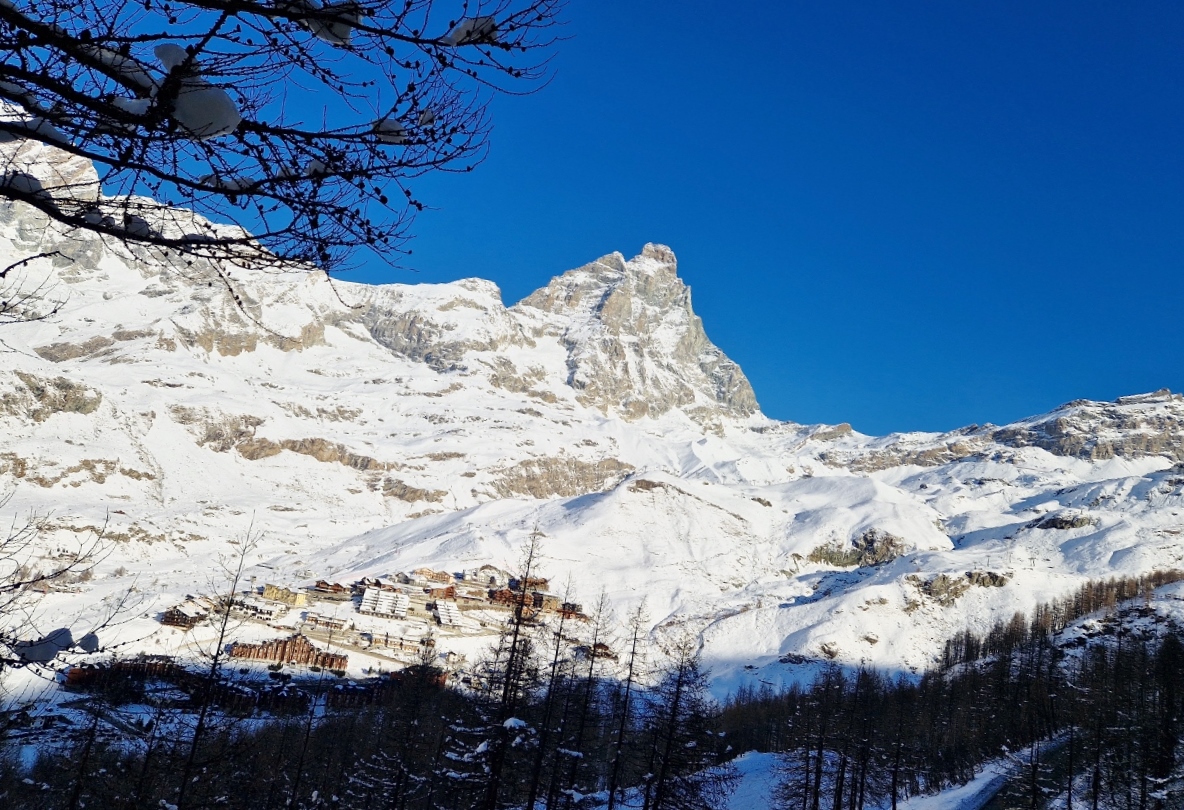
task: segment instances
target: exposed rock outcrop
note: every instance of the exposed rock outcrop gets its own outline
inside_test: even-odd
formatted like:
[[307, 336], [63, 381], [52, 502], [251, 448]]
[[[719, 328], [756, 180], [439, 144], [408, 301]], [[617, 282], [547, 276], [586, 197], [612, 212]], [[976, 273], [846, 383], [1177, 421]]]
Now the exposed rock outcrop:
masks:
[[660, 415], [678, 407], [693, 414], [695, 405], [710, 405], [713, 409], [733, 416], [746, 416], [758, 411], [754, 392], [740, 368], [707, 339], [702, 323], [691, 307], [690, 289], [678, 278], [675, 256], [666, 246], [647, 244], [641, 255], [627, 262], [618, 252], [556, 278], [513, 308], [524, 313], [534, 310], [541, 314], [538, 332], [557, 336], [568, 351], [568, 385], [577, 390], [579, 402], [632, 419]]
[[425, 363], [440, 373], [465, 368], [464, 358], [470, 352], [488, 352], [531, 343], [502, 302], [496, 284], [480, 279], [465, 279], [455, 283], [443, 285], [422, 285], [410, 289], [393, 285], [378, 289], [371, 294], [361, 316], [362, 323], [376, 342], [396, 354]]
[[558, 496], [569, 497], [608, 489], [634, 470], [633, 466], [614, 458], [609, 458], [596, 461], [585, 461], [574, 457], [561, 456], [529, 459], [494, 473], [493, 488], [498, 496], [505, 498], [525, 496], [540, 498], [548, 498]]
[[45, 196], [56, 201], [66, 200], [87, 203], [96, 202], [100, 196], [99, 174], [90, 160], [34, 140], [5, 140], [0, 145], [0, 166], [5, 182], [12, 182], [16, 177], [30, 178], [24, 181], [26, 186], [35, 184]]
[[1033, 527], [1038, 529], [1067, 530], [1090, 527], [1096, 523], [1095, 519], [1085, 515], [1055, 514], [1034, 522]]
[[0, 412], [18, 416], [26, 416], [36, 422], [42, 422], [57, 413], [91, 414], [99, 407], [103, 398], [100, 392], [87, 386], [75, 383], [64, 377], [42, 378], [18, 371], [14, 373], [22, 385], [15, 390], [0, 396]]
[[170, 408], [170, 413], [174, 421], [189, 428], [193, 434], [199, 446], [207, 446], [216, 452], [226, 452], [238, 445], [254, 438], [256, 428], [263, 424], [263, 420], [258, 417], [248, 414], [229, 415], [201, 408], [194, 408], [177, 405]]
[[311, 457], [318, 461], [326, 463], [337, 463], [361, 471], [383, 471], [389, 466], [369, 456], [352, 452], [342, 444], [331, 442], [322, 438], [288, 439], [277, 441], [264, 438], [250, 438], [236, 444], [235, 448], [240, 455], [249, 460], [258, 460], [277, 455], [284, 450]]
[[1003, 587], [1010, 579], [1009, 575], [986, 571], [968, 571], [962, 576], [954, 576], [941, 573], [928, 580], [923, 579], [915, 575], [910, 575], [905, 579], [922, 593], [943, 607], [949, 607], [972, 587]]
[[1163, 389], [1149, 394], [1121, 397], [1112, 404], [1080, 400], [1069, 403], [1046, 415], [994, 430], [990, 435], [994, 441], [1015, 447], [1035, 446], [1057, 455], [1096, 460], [1118, 457], [1164, 456], [1179, 461], [1184, 460], [1184, 396]]
[[890, 561], [905, 554], [908, 549], [907, 543], [901, 538], [886, 531], [872, 528], [852, 539], [850, 545], [828, 544], [816, 548], [807, 556], [810, 561], [843, 567], [854, 566], [871, 566]]
[[[1055, 455], [1095, 461], [1119, 457], [1132, 458], [1160, 456], [1176, 461], [1184, 460], [1184, 396], [1163, 389], [1152, 393], [1125, 397], [1112, 402], [1072, 401], [1049, 413], [1004, 426], [974, 425], [944, 434], [899, 434], [868, 444], [820, 450], [818, 458], [829, 465], [864, 472], [872, 472], [900, 465], [937, 466], [985, 454], [993, 454], [1028, 447], [1037, 447]], [[818, 431], [809, 438], [820, 441], [836, 438], [832, 432]]]

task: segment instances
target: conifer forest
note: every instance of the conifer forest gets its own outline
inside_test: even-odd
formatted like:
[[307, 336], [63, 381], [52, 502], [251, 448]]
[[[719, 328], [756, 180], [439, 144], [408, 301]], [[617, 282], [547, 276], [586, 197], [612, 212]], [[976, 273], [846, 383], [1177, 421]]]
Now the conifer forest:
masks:
[[217, 660], [200, 673], [127, 659], [96, 671], [70, 688], [90, 722], [52, 739], [30, 771], [20, 763], [20, 741], [31, 733], [28, 713], [4, 718], [3, 805], [32, 808], [404, 808], [411, 810], [638, 808], [645, 810], [708, 810], [725, 807], [738, 776], [730, 761], [751, 749], [778, 754], [775, 806], [789, 810], [888, 808], [968, 782], [989, 762], [1007, 762], [1007, 775], [987, 808], [1180, 808], [1181, 725], [1184, 721], [1184, 630], [1147, 607], [1155, 588], [1184, 578], [1177, 570], [1142, 577], [1089, 582], [1072, 595], [979, 633], [968, 631], [946, 642], [940, 667], [916, 676], [820, 664], [814, 679], [781, 690], [744, 688], [719, 704], [708, 695], [708, 680], [691, 637], [659, 650], [644, 637], [642, 615], [630, 616], [625, 634], [610, 631], [605, 606], [582, 622], [561, 616], [545, 622], [520, 602], [492, 649], [464, 683], [450, 685], [430, 660], [368, 683], [347, 683], [332, 671], [307, 671], [301, 679], [274, 665], [263, 684]]

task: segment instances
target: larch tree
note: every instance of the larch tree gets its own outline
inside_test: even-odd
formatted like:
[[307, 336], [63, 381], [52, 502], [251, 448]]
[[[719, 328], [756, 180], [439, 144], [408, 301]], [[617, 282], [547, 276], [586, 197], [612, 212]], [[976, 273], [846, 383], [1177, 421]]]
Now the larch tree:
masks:
[[643, 810], [716, 810], [723, 807], [734, 786], [736, 777], [731, 765], [723, 762], [719, 748], [720, 740], [713, 731], [717, 710], [709, 697], [707, 675], [701, 668], [697, 639], [689, 634], [676, 640], [668, 654], [668, 661], [649, 697], [644, 725], [649, 751], [648, 773], [643, 778]]
[[[211, 260], [215, 266], [338, 269], [357, 248], [369, 248], [389, 258], [405, 253], [411, 220], [423, 206], [411, 184], [432, 171], [469, 171], [485, 154], [491, 125], [489, 102], [497, 93], [528, 94], [545, 84], [563, 0], [141, 0], [119, 4], [100, 0], [0, 0], [0, 198], [29, 204], [65, 227]], [[46, 145], [94, 163], [99, 175], [36, 173], [29, 160]]]

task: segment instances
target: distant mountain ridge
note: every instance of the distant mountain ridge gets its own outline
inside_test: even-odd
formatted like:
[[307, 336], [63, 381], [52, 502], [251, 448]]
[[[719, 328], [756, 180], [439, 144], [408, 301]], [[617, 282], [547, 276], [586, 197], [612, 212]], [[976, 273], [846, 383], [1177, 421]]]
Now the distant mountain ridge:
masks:
[[[249, 524], [266, 533], [255, 575], [287, 583], [380, 574], [424, 564], [456, 570], [484, 563], [511, 566], [524, 536], [545, 532], [545, 564], [556, 583], [570, 575], [585, 602], [603, 588], [621, 614], [645, 598], [657, 636], [683, 626], [698, 632], [722, 690], [746, 678], [781, 682], [828, 660], [903, 670], [925, 667], [946, 636], [1067, 592], [1086, 578], [1184, 565], [1184, 397], [1164, 391], [1103, 403], [1080, 401], [1006, 426], [867, 437], [843, 425], [803, 425], [766, 418], [743, 371], [709, 341], [669, 248], [651, 244], [630, 260], [615, 252], [560, 276], [509, 308], [492, 282], [473, 278], [445, 284], [368, 286], [255, 270], [229, 270], [240, 305], [209, 266], [157, 251], [106, 243], [92, 234], [68, 234], [29, 207], [0, 202], [0, 253], [6, 262], [45, 253], [26, 268], [26, 284], [45, 282], [67, 302], [58, 318], [0, 328], [0, 491], [14, 490], [9, 513], [51, 513], [47, 550], [105, 522], [115, 547], [86, 588], [45, 598], [45, 615], [80, 615], [128, 584], [120, 569], [135, 575], [151, 609], [190, 593]], [[46, 148], [27, 158], [26, 169], [87, 175], [84, 168]], [[146, 620], [119, 632], [153, 638]]]

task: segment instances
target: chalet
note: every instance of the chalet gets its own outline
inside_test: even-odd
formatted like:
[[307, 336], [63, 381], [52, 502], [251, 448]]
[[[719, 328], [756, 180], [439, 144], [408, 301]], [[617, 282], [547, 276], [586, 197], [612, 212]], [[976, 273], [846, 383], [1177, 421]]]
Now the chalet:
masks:
[[559, 609], [559, 611], [564, 618], [587, 619], [587, 617], [582, 610], [582, 604], [571, 602], [563, 602]]
[[523, 598], [521, 594], [507, 588], [489, 590], [488, 595], [488, 599], [490, 603], [509, 607], [513, 607], [519, 604]]
[[70, 688], [80, 688], [92, 686], [105, 672], [105, 667], [93, 664], [85, 664], [77, 666], [72, 666], [65, 673], [65, 687]]
[[488, 599], [487, 591], [483, 590], [469, 589], [461, 589], [457, 588], [456, 599], [463, 609], [472, 609], [484, 607], [487, 603]]
[[455, 599], [456, 595], [456, 588], [453, 584], [441, 587], [437, 586], [427, 587], [423, 589], [430, 599]]
[[589, 660], [593, 655], [598, 659], [605, 659], [614, 661], [618, 660], [617, 654], [606, 644], [602, 642], [596, 642], [594, 646], [582, 645], [575, 647], [576, 656], [585, 660]]
[[385, 590], [378, 586], [371, 586], [366, 588], [358, 611], [363, 614], [402, 619], [406, 617], [410, 603], [409, 597], [401, 591]]
[[377, 588], [383, 590], [397, 590], [401, 583], [397, 579], [393, 580], [389, 578], [373, 577], [364, 577], [353, 584], [354, 592], [363, 593], [370, 588]]
[[562, 602], [561, 598], [553, 594], [539, 591], [534, 591], [530, 594], [532, 606], [537, 610], [546, 611], [559, 611], [561, 607]]
[[287, 612], [288, 608], [286, 604], [281, 603], [264, 601], [251, 596], [234, 599], [232, 607], [238, 613], [265, 621], [272, 621], [279, 618]]
[[346, 668], [348, 659], [346, 655], [325, 652], [318, 649], [303, 634], [296, 634], [290, 637], [257, 644], [248, 644], [236, 642], [231, 645], [230, 655], [235, 658], [322, 667], [331, 670], [342, 670]]
[[321, 599], [332, 601], [345, 601], [352, 598], [352, 591], [351, 587], [338, 583], [332, 583], [322, 580], [318, 580], [312, 587], [307, 589], [308, 593]]
[[509, 580], [509, 586], [511, 590], [519, 591], [526, 590], [537, 590], [544, 591], [549, 585], [549, 579], [540, 577], [528, 577], [524, 578], [514, 578]]
[[494, 566], [486, 564], [478, 568], [466, 569], [463, 573], [464, 580], [478, 585], [495, 588], [501, 587], [507, 584], [510, 578], [508, 573]]
[[414, 637], [398, 635], [393, 637], [389, 633], [379, 634], [371, 634], [371, 646], [403, 651], [418, 650], [435, 646], [435, 640], [430, 636], [418, 636]]
[[185, 601], [164, 611], [160, 620], [162, 624], [190, 629], [204, 621], [217, 609], [213, 600], [205, 597], [196, 597], [188, 596]]
[[282, 603], [292, 607], [302, 607], [306, 606], [308, 602], [307, 593], [271, 584], [265, 584], [262, 595], [264, 599]]
[[414, 576], [426, 581], [444, 584], [449, 584], [453, 582], [455, 578], [452, 574], [442, 571], [436, 571], [432, 569], [424, 567], [425, 568], [417, 568], [411, 572]]
[[167, 655], [141, 655], [136, 658], [127, 660], [117, 660], [108, 664], [85, 664], [67, 669], [65, 681], [67, 687], [88, 687], [108, 676], [131, 678], [140, 680], [153, 679], [164, 680], [176, 683], [183, 683], [194, 677]]

